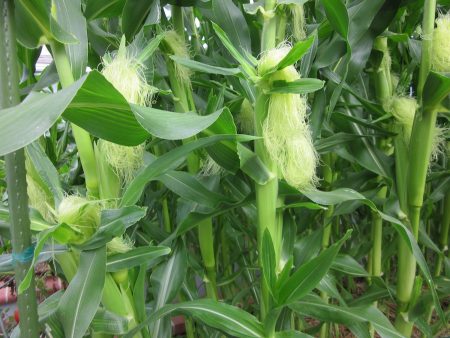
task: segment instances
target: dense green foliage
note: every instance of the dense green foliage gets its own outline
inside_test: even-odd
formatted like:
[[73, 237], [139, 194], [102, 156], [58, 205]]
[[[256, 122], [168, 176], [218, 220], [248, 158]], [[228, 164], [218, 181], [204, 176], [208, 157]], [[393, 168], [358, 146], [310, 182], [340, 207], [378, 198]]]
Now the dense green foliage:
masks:
[[[430, 337], [448, 334], [450, 190], [448, 133], [450, 98], [450, 14], [448, 1], [318, 0], [1, 0], [0, 81], [0, 226], [3, 242], [11, 241], [12, 253], [2, 254], [0, 272], [16, 276], [21, 321], [11, 335], [37, 338], [40, 331], [50, 337], [172, 337], [171, 317], [183, 314], [186, 337], [330, 337], [351, 334], [357, 337]], [[49, 269], [68, 282], [67, 288], [48, 297], [34, 310], [34, 265], [49, 260]], [[53, 62], [37, 74], [36, 63], [44, 45], [51, 52]]]

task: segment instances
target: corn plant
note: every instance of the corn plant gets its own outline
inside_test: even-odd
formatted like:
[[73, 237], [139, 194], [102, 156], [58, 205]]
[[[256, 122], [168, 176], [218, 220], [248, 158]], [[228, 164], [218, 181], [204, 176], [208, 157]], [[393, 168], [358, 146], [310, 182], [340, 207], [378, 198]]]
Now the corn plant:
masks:
[[[448, 123], [450, 84], [450, 14], [448, 1], [318, 0], [155, 0], [143, 1], [121, 0], [0, 0], [2, 12], [0, 37], [0, 174], [0, 225], [2, 241], [11, 241], [13, 251], [2, 255], [0, 270], [15, 277], [20, 320], [10, 335], [24, 337], [173, 337], [333, 337], [337, 336], [380, 337], [445, 336], [448, 332], [450, 195]], [[49, 296], [35, 298], [35, 265], [45, 261], [48, 272], [65, 279], [67, 287]], [[42, 72], [35, 71], [40, 53], [46, 47], [53, 60]], [[174, 332], [171, 322], [182, 315], [183, 332]]]

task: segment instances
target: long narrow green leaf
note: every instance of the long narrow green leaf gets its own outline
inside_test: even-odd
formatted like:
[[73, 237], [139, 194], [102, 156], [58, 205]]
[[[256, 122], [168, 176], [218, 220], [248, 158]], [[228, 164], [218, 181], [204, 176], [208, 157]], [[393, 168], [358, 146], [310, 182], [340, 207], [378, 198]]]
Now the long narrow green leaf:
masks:
[[161, 156], [149, 165], [142, 169], [128, 186], [122, 198], [121, 206], [132, 205], [138, 201], [144, 189], [146, 184], [155, 179], [159, 176], [175, 168], [178, 164], [177, 160], [183, 158], [193, 151], [197, 149], [209, 146], [217, 142], [228, 140], [232, 140], [245, 141], [254, 139], [254, 137], [239, 135], [216, 135], [187, 143]]
[[171, 250], [167, 247], [160, 246], [152, 247], [153, 246], [145, 247], [146, 246], [133, 249], [125, 253], [120, 254], [116, 254], [108, 257], [106, 265], [107, 272], [112, 272], [119, 271], [125, 269], [129, 269], [139, 265], [146, 264], [151, 261], [159, 257], [169, 254]]
[[186, 58], [178, 57], [173, 55], [169, 57], [179, 64], [186, 67], [196, 71], [212, 74], [221, 75], [236, 75], [242, 72], [239, 68], [227, 68], [215, 66], [210, 65], [193, 60]]
[[101, 300], [103, 290], [106, 271], [106, 247], [103, 246], [95, 250], [82, 252], [80, 256], [80, 265], [77, 273], [62, 297], [58, 307], [58, 316], [63, 325], [66, 338], [80, 338], [84, 336], [96, 313]]
[[338, 306], [326, 303], [316, 296], [308, 296], [305, 299], [290, 305], [290, 308], [301, 314], [314, 317], [329, 322], [340, 323], [349, 326], [359, 322], [364, 323], [370, 322], [381, 336], [381, 337], [392, 338], [396, 337], [400, 338], [404, 337], [399, 333], [398, 333], [386, 317], [377, 308], [372, 306], [364, 307], [348, 307]]
[[343, 244], [349, 237], [351, 233], [350, 229], [343, 238], [325, 250], [318, 256], [304, 264], [287, 279], [286, 282], [276, 287], [279, 291], [278, 304], [290, 304], [302, 298], [315, 288], [320, 281], [327, 273], [340, 249]]

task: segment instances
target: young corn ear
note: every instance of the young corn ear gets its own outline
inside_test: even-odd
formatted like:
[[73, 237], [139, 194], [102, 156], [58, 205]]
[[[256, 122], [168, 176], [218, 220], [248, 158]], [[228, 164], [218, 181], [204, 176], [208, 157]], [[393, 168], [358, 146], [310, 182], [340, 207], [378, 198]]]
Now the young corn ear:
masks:
[[303, 5], [297, 4], [288, 5], [291, 12], [292, 18], [292, 33], [295, 40], [298, 41], [302, 40], [306, 38], [305, 23], [304, 10]]
[[98, 140], [97, 145], [98, 151], [104, 154], [107, 162], [111, 167], [114, 172], [120, 179], [123, 185], [128, 184], [133, 178], [136, 172], [143, 164], [143, 157], [145, 149], [143, 144], [138, 146], [132, 147], [124, 146], [102, 140]]
[[[317, 181], [316, 171], [318, 156], [314, 148], [310, 130], [307, 121], [307, 108], [306, 97], [296, 94], [269, 94], [268, 113], [263, 123], [264, 144], [273, 162], [277, 164], [280, 176], [286, 180], [288, 184], [299, 189], [309, 189], [314, 187]], [[280, 62], [289, 51], [289, 47], [284, 46], [269, 51], [264, 54], [258, 65], [258, 71], [260, 76], [264, 75]], [[270, 75], [268, 81], [269, 88], [273, 81], [282, 80], [289, 82], [301, 78], [294, 66], [289, 66]]]
[[409, 145], [409, 143], [413, 126], [415, 114], [418, 108], [418, 104], [415, 98], [411, 97], [401, 96], [394, 96], [390, 98], [385, 106], [386, 110], [390, 111], [393, 115], [397, 121], [402, 127], [404, 140], [407, 145]]
[[130, 238], [123, 236], [121, 237], [117, 237], [113, 238], [110, 242], [107, 243], [107, 254], [110, 255], [120, 253], [125, 253], [129, 251], [133, 248], [134, 243], [133, 242]]
[[26, 155], [25, 163], [27, 174], [26, 173], [27, 188], [27, 192], [29, 200], [29, 204], [32, 208], [36, 209], [45, 220], [50, 223], [55, 223], [55, 219], [52, 210], [52, 206], [54, 205], [54, 201], [53, 197], [51, 193], [45, 186], [30, 159]]
[[252, 105], [249, 100], [245, 99], [244, 99], [241, 105], [240, 111], [236, 117], [236, 121], [242, 132], [251, 135], [254, 133], [254, 111]]
[[79, 196], [68, 196], [63, 199], [59, 205], [55, 216], [59, 223], [64, 223], [70, 226], [74, 231], [71, 237], [67, 239], [67, 243], [74, 244], [80, 244], [84, 242], [93, 235], [100, 224], [100, 215], [101, 207], [99, 201], [91, 201]]
[[431, 64], [432, 62], [432, 69], [439, 72], [450, 72], [450, 13], [439, 16], [436, 20], [436, 27], [433, 32], [432, 57]]
[[[152, 87], [146, 83], [144, 71], [144, 65], [137, 60], [135, 52], [128, 50], [125, 46], [125, 40], [123, 37], [119, 49], [115, 54], [107, 54], [103, 59], [103, 66], [102, 73], [127, 100], [129, 102], [140, 105], [146, 105], [150, 102], [153, 91]], [[107, 161], [111, 166], [113, 170], [121, 180], [122, 184], [125, 185], [133, 178], [136, 170], [143, 164], [144, 144], [134, 147], [128, 147], [105, 141], [100, 140], [97, 145], [100, 151], [104, 153]]]
[[[176, 31], [172, 30], [164, 32], [164, 44], [168, 50], [169, 54], [185, 58], [189, 58], [189, 54], [188, 49], [184, 40]], [[191, 71], [187, 68], [174, 62], [175, 71], [177, 76], [181, 82], [186, 83], [190, 83], [189, 79], [191, 75]]]

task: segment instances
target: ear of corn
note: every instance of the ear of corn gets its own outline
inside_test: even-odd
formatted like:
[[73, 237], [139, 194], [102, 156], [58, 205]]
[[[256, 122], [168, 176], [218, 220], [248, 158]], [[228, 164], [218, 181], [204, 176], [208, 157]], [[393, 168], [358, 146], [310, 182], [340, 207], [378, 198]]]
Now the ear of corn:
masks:
[[[296, 94], [269, 94], [268, 112], [267, 116], [263, 123], [263, 133], [265, 146], [273, 162], [277, 164], [279, 174], [291, 185], [299, 189], [309, 189], [314, 187], [317, 182], [316, 169], [318, 157], [313, 146], [311, 134], [307, 121], [306, 109], [307, 110], [306, 98]], [[290, 47], [281, 47], [276, 49], [267, 51], [260, 61], [258, 67], [258, 72], [262, 76], [278, 64], [289, 51]], [[283, 80], [287, 82], [298, 80], [300, 77], [296, 70], [293, 66], [289, 66], [270, 75], [268, 80], [269, 85], [275, 81]]]

